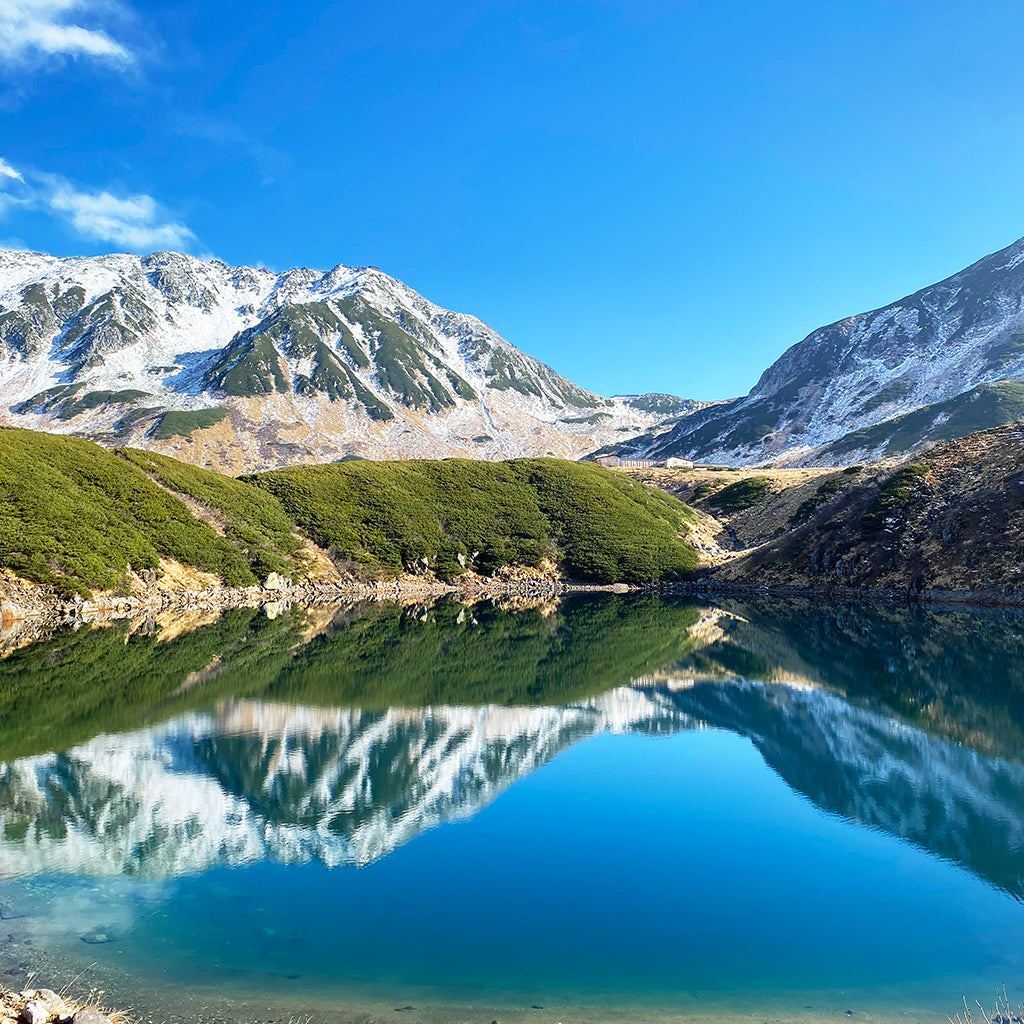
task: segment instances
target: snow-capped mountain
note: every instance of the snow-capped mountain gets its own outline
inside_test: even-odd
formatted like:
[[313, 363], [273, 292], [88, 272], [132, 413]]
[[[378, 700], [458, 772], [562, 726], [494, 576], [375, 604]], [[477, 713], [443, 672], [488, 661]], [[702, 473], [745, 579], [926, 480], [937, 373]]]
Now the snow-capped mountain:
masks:
[[718, 463], [745, 464], [776, 462], [829, 464], [870, 459], [909, 450], [932, 441], [950, 439], [1024, 416], [1024, 243], [1023, 239], [948, 278], [880, 309], [850, 317], [817, 330], [783, 354], [762, 376], [748, 396], [699, 411], [669, 428], [659, 426], [641, 438], [611, 446], [618, 451], [655, 458], [677, 456]]
[[442, 309], [376, 268], [294, 269], [281, 274], [173, 253], [66, 258], [0, 249], [0, 423], [76, 434], [156, 449], [222, 468], [260, 468], [293, 461], [324, 461], [354, 454], [371, 457], [456, 455], [487, 458], [553, 454], [572, 457], [685, 412], [696, 405], [663, 395], [604, 398], [577, 386], [511, 345], [479, 319]]

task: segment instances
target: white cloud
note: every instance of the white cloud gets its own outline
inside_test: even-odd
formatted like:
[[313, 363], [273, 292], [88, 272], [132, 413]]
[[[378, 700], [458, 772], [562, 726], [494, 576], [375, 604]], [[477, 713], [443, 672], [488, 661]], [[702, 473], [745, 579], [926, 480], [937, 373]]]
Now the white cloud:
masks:
[[8, 210], [27, 205], [31, 205], [31, 190], [27, 188], [22, 173], [0, 156], [0, 217], [4, 216]]
[[85, 57], [123, 66], [133, 63], [133, 54], [123, 45], [101, 29], [72, 23], [69, 19], [76, 15], [93, 15], [112, 6], [91, 0], [0, 0], [0, 61], [22, 62], [43, 57]]
[[50, 209], [67, 217], [73, 227], [83, 235], [124, 246], [132, 250], [173, 249], [187, 248], [196, 237], [184, 224], [163, 220], [159, 206], [150, 195], [138, 194], [120, 198], [108, 192], [84, 192], [66, 183], [56, 186], [46, 199]]
[[23, 176], [0, 156], [0, 178], [7, 178], [19, 181], [23, 181]]
[[161, 249], [189, 249], [196, 240], [194, 233], [184, 224], [170, 218], [153, 197], [147, 194], [116, 195], [108, 190], [87, 190], [64, 178], [27, 169], [22, 172], [0, 157], [0, 218], [11, 209], [43, 211], [64, 221], [79, 234], [135, 251], [149, 251]]

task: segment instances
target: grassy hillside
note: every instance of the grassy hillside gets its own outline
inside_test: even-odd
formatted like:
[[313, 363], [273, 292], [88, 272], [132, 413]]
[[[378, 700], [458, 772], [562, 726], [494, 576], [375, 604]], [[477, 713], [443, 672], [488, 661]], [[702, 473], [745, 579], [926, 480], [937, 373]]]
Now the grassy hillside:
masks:
[[280, 469], [244, 479], [276, 495], [301, 529], [316, 542], [364, 569], [392, 574], [429, 569], [447, 580], [470, 568], [487, 574], [510, 562], [536, 566], [549, 557], [573, 578], [611, 582], [648, 582], [684, 573], [696, 567], [696, 555], [682, 540], [693, 514], [678, 500], [592, 464], [533, 459], [494, 463], [453, 460], [376, 463], [362, 462]]
[[226, 538], [242, 551], [255, 572], [261, 575], [274, 571], [287, 574], [296, 570], [296, 556], [303, 542], [293, 534], [291, 521], [280, 502], [268, 492], [219, 473], [207, 470], [155, 453], [127, 448], [116, 449], [117, 455], [136, 466], [174, 492], [194, 499], [213, 512], [224, 528]]
[[338, 564], [370, 577], [394, 576], [406, 571], [429, 572], [448, 580], [471, 568], [486, 575], [514, 562], [534, 566], [550, 558], [570, 577], [605, 582], [648, 582], [684, 573], [697, 565], [695, 553], [683, 540], [693, 513], [677, 500], [594, 465], [542, 459], [490, 464], [460, 460], [379, 463], [361, 462], [285, 469], [238, 480], [151, 453], [128, 449], [110, 450], [73, 438], [2, 427], [0, 447], [0, 566], [68, 594], [125, 586], [127, 568], [155, 568], [161, 555], [219, 575], [230, 585], [250, 585], [269, 572], [301, 574], [299, 530], [331, 550]]
[[89, 588], [113, 589], [123, 585], [128, 564], [136, 569], [157, 567], [160, 554], [218, 575], [231, 585], [247, 585], [257, 581], [250, 560], [241, 548], [192, 514], [185, 504], [148, 479], [143, 470], [90, 442], [70, 437], [0, 427], [0, 564], [27, 579], [55, 586], [61, 594], [89, 593]]

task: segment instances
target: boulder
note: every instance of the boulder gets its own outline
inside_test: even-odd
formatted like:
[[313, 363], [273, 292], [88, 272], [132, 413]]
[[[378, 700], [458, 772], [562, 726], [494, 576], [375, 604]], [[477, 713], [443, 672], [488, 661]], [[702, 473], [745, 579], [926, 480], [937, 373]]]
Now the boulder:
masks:
[[286, 577], [276, 572], [271, 572], [266, 578], [264, 582], [264, 589], [271, 591], [282, 591], [288, 588], [288, 581]]
[[45, 1003], [49, 1008], [52, 1014], [59, 1015], [63, 1015], [67, 1013], [68, 1009], [62, 997], [57, 993], [50, 989], [44, 988], [36, 991], [36, 999]]
[[37, 998], [34, 998], [27, 1001], [21, 1009], [19, 1018], [27, 1024], [47, 1024], [54, 1015], [47, 1002]]
[[71, 1019], [71, 1024], [112, 1024], [109, 1017], [97, 1008], [93, 1007], [86, 1007], [76, 1012]]

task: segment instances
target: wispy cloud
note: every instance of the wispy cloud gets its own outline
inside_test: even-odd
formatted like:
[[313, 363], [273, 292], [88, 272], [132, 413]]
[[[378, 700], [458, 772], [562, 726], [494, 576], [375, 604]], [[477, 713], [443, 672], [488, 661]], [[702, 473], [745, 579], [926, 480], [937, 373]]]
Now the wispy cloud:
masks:
[[271, 184], [286, 173], [291, 165], [291, 159], [286, 153], [267, 144], [247, 132], [238, 125], [204, 114], [176, 115], [172, 123], [172, 130], [183, 136], [207, 141], [235, 150], [251, 159], [260, 171], [262, 185]]
[[65, 214], [74, 228], [83, 235], [134, 249], [186, 248], [195, 238], [194, 234], [183, 224], [164, 220], [159, 206], [151, 196], [143, 194], [128, 195], [122, 199], [106, 191], [96, 192], [81, 191], [66, 184], [57, 187], [49, 197], [50, 208], [58, 213]]
[[82, 236], [137, 251], [164, 249], [189, 249], [196, 240], [194, 233], [184, 224], [171, 218], [151, 195], [139, 193], [119, 195], [107, 190], [89, 190], [58, 176], [42, 173], [19, 170], [0, 157], [0, 216], [11, 206], [39, 210], [57, 217]]
[[113, 3], [94, 0], [0, 0], [0, 62], [20, 64], [46, 58], [87, 58], [123, 67], [133, 64], [134, 56], [128, 47], [94, 24], [88, 27], [81, 22], [92, 22], [117, 7]]
[[17, 181], [22, 181], [24, 176], [3, 159], [0, 158], [0, 178], [8, 178]]

